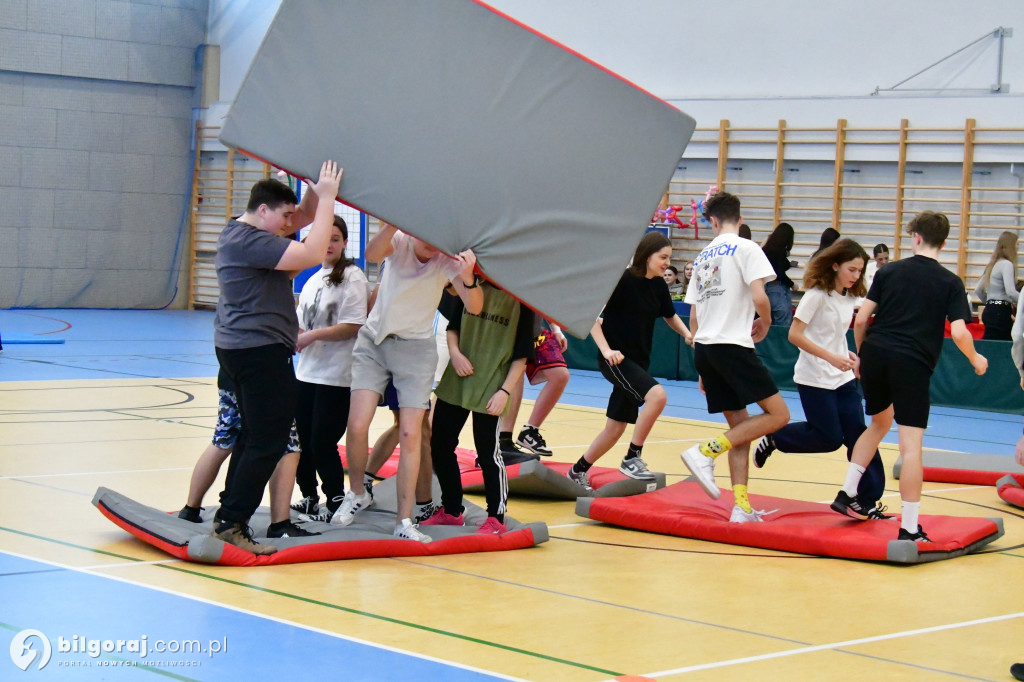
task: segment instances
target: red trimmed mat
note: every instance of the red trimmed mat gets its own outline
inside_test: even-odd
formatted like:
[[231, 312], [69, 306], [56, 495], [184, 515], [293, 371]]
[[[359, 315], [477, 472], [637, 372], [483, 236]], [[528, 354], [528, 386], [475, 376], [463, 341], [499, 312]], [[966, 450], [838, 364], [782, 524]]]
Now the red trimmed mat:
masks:
[[[605, 497], [617, 497], [637, 495], [665, 487], [666, 479], [664, 473], [656, 473], [653, 481], [631, 479], [616, 469], [595, 466], [590, 469], [589, 476], [593, 492], [587, 490], [569, 479], [566, 474], [572, 463], [530, 460], [515, 464], [506, 464], [506, 472], [509, 496], [538, 497], [550, 499], [571, 500], [586, 496]], [[475, 465], [476, 451], [457, 447], [456, 454], [458, 459], [464, 492], [482, 494], [484, 490], [482, 470]], [[379, 470], [378, 477], [387, 478], [396, 474], [399, 452], [398, 448]], [[343, 463], [347, 466], [344, 446], [338, 446]]]
[[393, 481], [374, 486], [375, 506], [360, 514], [351, 526], [343, 528], [315, 522], [303, 524], [308, 530], [322, 532], [317, 536], [296, 538], [266, 539], [265, 534], [269, 519], [269, 509], [260, 508], [250, 521], [257, 542], [278, 546], [278, 551], [272, 555], [259, 556], [227, 544], [211, 535], [214, 508], [207, 508], [204, 513], [205, 523], [197, 524], [177, 518], [176, 513], [168, 513], [142, 504], [104, 487], [97, 489], [93, 503], [105, 517], [137, 538], [179, 559], [202, 563], [232, 566], [276, 565], [316, 561], [407, 556], [424, 556], [523, 549], [548, 541], [547, 525], [541, 522], [522, 524], [506, 515], [505, 522], [510, 531], [499, 536], [475, 534], [476, 528], [487, 518], [484, 510], [466, 501], [466, 526], [433, 526], [421, 529], [434, 539], [429, 543], [397, 538], [392, 535], [395, 522]]
[[695, 481], [683, 481], [651, 493], [627, 498], [581, 498], [577, 500], [576, 513], [580, 516], [627, 528], [728, 544], [832, 557], [899, 563], [920, 563], [951, 558], [972, 552], [1003, 535], [1001, 519], [991, 519], [941, 516], [922, 516], [921, 523], [934, 543], [919, 543], [895, 540], [899, 528], [898, 521], [856, 521], [838, 514], [823, 504], [756, 495], [751, 495], [751, 502], [757, 509], [778, 510], [766, 516], [763, 523], [734, 524], [728, 522], [733, 500], [731, 492], [724, 490], [720, 501], [710, 500]]
[[[1015, 476], [1018, 481], [1024, 482], [1024, 469], [1018, 465], [1012, 456], [965, 453], [940, 450], [925, 450], [923, 454], [923, 480], [929, 482], [991, 486], [996, 485], [998, 480], [1007, 475]], [[892, 474], [895, 479], [899, 479], [903, 461], [899, 456], [893, 466]]]
[[996, 482], [997, 490], [999, 497], [1009, 504], [1017, 507], [1024, 508], [1024, 476], [1005, 475]]

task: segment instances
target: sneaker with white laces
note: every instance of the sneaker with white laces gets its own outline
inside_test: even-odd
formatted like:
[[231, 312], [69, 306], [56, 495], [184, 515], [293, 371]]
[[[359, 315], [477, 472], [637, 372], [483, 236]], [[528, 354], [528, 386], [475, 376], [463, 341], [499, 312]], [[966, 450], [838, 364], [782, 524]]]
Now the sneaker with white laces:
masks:
[[776, 449], [774, 441], [770, 433], [762, 437], [755, 448], [753, 459], [756, 468], [762, 468], [767, 460]]
[[363, 511], [371, 506], [373, 502], [371, 495], [365, 492], [361, 495], [356, 495], [352, 490], [347, 491], [341, 504], [331, 517], [330, 522], [331, 524], [345, 527], [351, 524], [354, 520], [357, 513]]
[[422, 504], [418, 503], [414, 504], [412, 520], [415, 525], [423, 522], [432, 517], [438, 509], [432, 501]]
[[841, 489], [830, 506], [832, 510], [855, 519], [863, 521], [870, 518], [868, 509], [862, 505], [857, 497], [852, 497]]
[[417, 525], [412, 522], [412, 520], [407, 518], [402, 520], [400, 524], [396, 525], [393, 536], [405, 539], [414, 540], [424, 543], [429, 543], [433, 539], [423, 533], [418, 529]]
[[299, 513], [298, 518], [300, 521], [311, 522], [329, 523], [335, 511], [340, 508], [345, 496], [337, 496], [328, 501], [323, 505], [319, 505], [318, 511], [312, 514]]
[[460, 513], [457, 517], [446, 512], [443, 507], [438, 507], [430, 517], [420, 522], [420, 525], [439, 525], [464, 526], [465, 522], [464, 515]]
[[547, 445], [544, 438], [536, 427], [527, 425], [522, 428], [516, 442], [525, 449], [534, 454], [547, 457], [553, 455], [552, 451]]
[[500, 535], [508, 531], [507, 527], [495, 517], [491, 517], [489, 516], [484, 523], [480, 526], [476, 532], [477, 534], [492, 535]]
[[587, 472], [577, 472], [575, 466], [571, 466], [566, 475], [572, 481], [588, 491], [592, 491], [593, 489], [589, 481], [589, 478]]
[[648, 468], [644, 460], [640, 456], [629, 458], [625, 458], [620, 465], [619, 471], [628, 477], [639, 480], [656, 480], [655, 476]]
[[759, 510], [753, 509], [748, 513], [738, 505], [734, 505], [730, 517], [730, 523], [739, 523], [760, 522], [764, 521], [763, 516], [770, 512], [763, 510]]
[[698, 443], [681, 453], [682, 460], [706, 494], [713, 499], [719, 499], [721, 492], [714, 480], [714, 459], [703, 454]]
[[319, 513], [319, 496], [308, 496], [310, 497], [305, 497], [291, 504], [290, 509], [297, 512], [301, 515], [307, 515], [311, 516]]

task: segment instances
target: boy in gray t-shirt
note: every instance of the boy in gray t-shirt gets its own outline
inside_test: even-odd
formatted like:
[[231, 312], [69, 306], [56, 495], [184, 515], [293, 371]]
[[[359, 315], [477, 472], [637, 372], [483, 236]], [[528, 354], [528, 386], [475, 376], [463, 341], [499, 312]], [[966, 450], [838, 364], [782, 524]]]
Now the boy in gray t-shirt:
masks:
[[[320, 264], [327, 250], [342, 170], [332, 161], [324, 162], [318, 180], [296, 208], [297, 198], [288, 186], [270, 178], [254, 184], [245, 213], [229, 222], [219, 237], [215, 265], [220, 287], [214, 337], [218, 361], [235, 385], [242, 425], [229, 466], [221, 507], [215, 516], [214, 535], [225, 542], [257, 554], [272, 554], [277, 548], [254, 541], [247, 523], [262, 499], [263, 491], [285, 450], [297, 403], [297, 385], [292, 364], [298, 327], [289, 273]], [[313, 225], [304, 243], [285, 238], [313, 220]]]

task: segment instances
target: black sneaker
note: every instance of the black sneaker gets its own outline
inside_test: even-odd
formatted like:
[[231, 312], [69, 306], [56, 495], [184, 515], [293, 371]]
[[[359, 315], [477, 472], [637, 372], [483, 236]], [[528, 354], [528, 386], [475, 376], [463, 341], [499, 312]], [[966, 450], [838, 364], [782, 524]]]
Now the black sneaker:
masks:
[[524, 463], [530, 461], [537, 461], [541, 458], [537, 455], [522, 451], [510, 452], [502, 451], [501, 454], [503, 462], [507, 466], [511, 466]]
[[884, 513], [888, 507], [878, 502], [875, 507], [871, 508], [868, 512], [868, 520], [891, 520], [895, 518], [893, 515], [888, 515]]
[[320, 505], [318, 510], [312, 514], [299, 513], [299, 520], [305, 522], [314, 522], [329, 523], [334, 513], [340, 506], [345, 496], [337, 496], [327, 501], [324, 505]]
[[909, 541], [930, 543], [932, 542], [925, 533], [920, 525], [918, 525], [916, 533], [911, 533], [904, 528], [900, 528], [897, 540], [904, 540]]
[[499, 450], [503, 457], [519, 457], [517, 456], [532, 454], [517, 446], [519, 445], [510, 439], [506, 440], [499, 440]]
[[547, 446], [545, 441], [536, 427], [530, 426], [524, 426], [521, 431], [517, 439], [518, 444], [528, 451], [534, 454], [547, 457], [553, 454], [551, 449]]
[[185, 505], [178, 514], [178, 518], [195, 523], [202, 523], [203, 521], [201, 514], [202, 508], [194, 508], [187, 505]]
[[1010, 669], [1010, 673], [1015, 679], [1020, 681], [1024, 681], [1024, 663], [1014, 663]]
[[319, 511], [319, 500], [318, 496], [310, 496], [302, 498], [302, 499], [291, 504], [290, 509], [300, 514], [309, 515], [316, 515]]
[[770, 434], [762, 437], [755, 448], [754, 457], [754, 463], [756, 468], [762, 468], [767, 460], [776, 449], [772, 436]]
[[267, 536], [269, 538], [309, 537], [321, 534], [317, 532], [310, 532], [290, 521], [288, 521], [279, 528], [268, 529]]
[[851, 497], [841, 489], [830, 506], [832, 510], [858, 520], [867, 520], [869, 517], [869, 510], [863, 506], [855, 497]]

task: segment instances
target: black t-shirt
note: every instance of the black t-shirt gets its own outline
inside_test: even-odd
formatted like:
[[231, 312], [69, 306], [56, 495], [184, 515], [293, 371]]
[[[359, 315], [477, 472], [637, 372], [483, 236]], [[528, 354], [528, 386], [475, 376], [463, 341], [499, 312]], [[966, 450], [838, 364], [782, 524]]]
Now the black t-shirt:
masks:
[[971, 321], [971, 313], [962, 281], [934, 259], [923, 256], [915, 256], [890, 264], [878, 270], [866, 298], [878, 304], [873, 322], [868, 328], [865, 343], [869, 342], [883, 349], [909, 355], [925, 363], [932, 369], [937, 365], [943, 344], [945, 319]]
[[764, 249], [765, 256], [767, 257], [776, 274], [776, 281], [788, 288], [792, 288], [794, 283], [785, 273], [791, 266], [789, 255], [784, 250], [778, 249]]
[[626, 269], [606, 305], [603, 316], [602, 331], [611, 349], [620, 351], [628, 358], [646, 369], [649, 365], [655, 319], [660, 318], [672, 318], [676, 313], [667, 284], [662, 277], [648, 278], [634, 276]]

